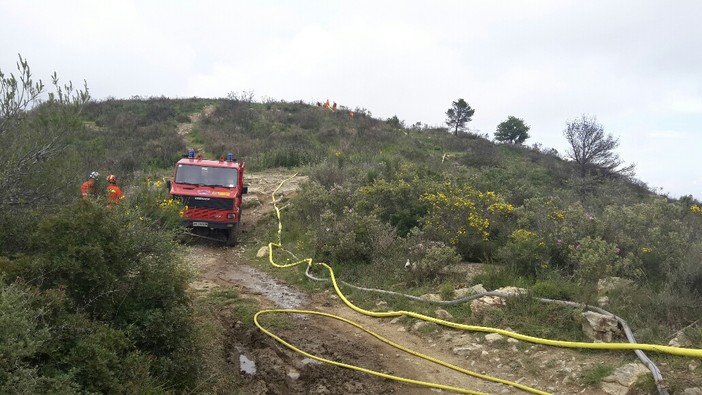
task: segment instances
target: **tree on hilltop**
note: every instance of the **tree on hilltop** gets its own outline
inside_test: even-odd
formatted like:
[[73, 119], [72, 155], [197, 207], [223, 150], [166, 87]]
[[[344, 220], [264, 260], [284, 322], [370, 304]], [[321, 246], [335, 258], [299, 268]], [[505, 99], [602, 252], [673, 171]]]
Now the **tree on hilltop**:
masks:
[[447, 117], [446, 124], [454, 131], [454, 135], [457, 135], [459, 131], [464, 131], [466, 122], [470, 122], [475, 110], [471, 108], [469, 104], [464, 99], [460, 98], [452, 103], [452, 107], [446, 113]]
[[634, 172], [634, 165], [632, 164], [622, 167], [623, 162], [614, 151], [619, 146], [619, 140], [610, 134], [605, 134], [603, 126], [597, 122], [596, 118], [583, 115], [581, 118], [568, 122], [564, 134], [570, 146], [567, 156], [577, 163], [582, 178], [601, 170], [606, 175], [617, 175], [632, 176]]
[[522, 119], [510, 115], [508, 118], [497, 126], [495, 134], [495, 140], [502, 142], [508, 142], [514, 144], [520, 144], [530, 137], [528, 133], [530, 127], [526, 125]]

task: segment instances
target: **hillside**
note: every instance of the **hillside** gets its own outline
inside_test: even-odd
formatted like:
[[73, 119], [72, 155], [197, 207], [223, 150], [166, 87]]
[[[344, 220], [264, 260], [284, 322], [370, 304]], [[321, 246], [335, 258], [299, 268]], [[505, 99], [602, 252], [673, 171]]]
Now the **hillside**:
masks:
[[[104, 270], [113, 270], [119, 255], [131, 260], [130, 267], [162, 261], [159, 271], [142, 274], [148, 281], [142, 295], [159, 288], [159, 273], [179, 249], [165, 239], [181, 231], [176, 227], [178, 207], [163, 207], [164, 190], [154, 190], [153, 181], [170, 175], [172, 165], [190, 146], [210, 159], [231, 151], [253, 176], [273, 170], [306, 176], [297, 193], [286, 200], [284, 243], [298, 256], [331, 263], [339, 277], [359, 285], [418, 295], [433, 293], [450, 300], [457, 290], [481, 283], [487, 289], [518, 285], [535, 296], [603, 306], [627, 320], [641, 343], [665, 344], [683, 330], [689, 347], [702, 348], [702, 330], [697, 319], [702, 315], [702, 208], [692, 199], [672, 200], [654, 193], [638, 180], [615, 176], [581, 177], [572, 163], [545, 148], [496, 143], [474, 134], [450, 135], [445, 129], [408, 128], [396, 119], [376, 120], [367, 109], [339, 108], [336, 112], [303, 102], [257, 102], [227, 99], [179, 99], [155, 98], [87, 102], [78, 113], [61, 113], [49, 107], [37, 108], [25, 121], [40, 126], [18, 128], [16, 136], [59, 141], [64, 153], [33, 165], [35, 170], [24, 174], [26, 185], [52, 190], [33, 201], [5, 192], [1, 199], [17, 209], [3, 214], [7, 226], [0, 240], [3, 277], [8, 295], [36, 290], [38, 306], [48, 293], [67, 289], [60, 309], [109, 326], [99, 330], [125, 338], [120, 349], [105, 340], [101, 344], [117, 358], [131, 358], [155, 389], [163, 379], [179, 393], [200, 385], [197, 376], [177, 385], [170, 381], [182, 373], [175, 362], [188, 353], [191, 337], [176, 345], [164, 340], [152, 344], [150, 336], [175, 330], [170, 316], [184, 323], [189, 312], [167, 301], [172, 297], [189, 304], [183, 292], [161, 293], [158, 305], [174, 309], [152, 322], [155, 305], [142, 306], [133, 299], [134, 314], [127, 314], [107, 301], [96, 303], [90, 297], [101, 290], [87, 285]], [[478, 317], [464, 306], [448, 309], [458, 322], [503, 327], [535, 336], [584, 340], [579, 324], [568, 309], [542, 309], [524, 300], [507, 304], [506, 309]], [[122, 218], [102, 209], [84, 213], [75, 191], [91, 170], [117, 175], [127, 195]], [[702, 385], [701, 368], [688, 369], [684, 359], [664, 356], [672, 390]], [[246, 238], [254, 244], [274, 238], [275, 220], [270, 214], [261, 216]], [[630, 280], [627, 286], [613, 291], [605, 302], [597, 289], [598, 280], [614, 276]], [[96, 373], [86, 367], [83, 376], [52, 377], [54, 388], [79, 384]], [[51, 273], [59, 260], [65, 273], [43, 283], [17, 281]], [[135, 232], [121, 239], [121, 228], [143, 227], [155, 244], [147, 246]], [[106, 265], [85, 276], [82, 270], [98, 257]], [[83, 230], [62, 233], [47, 241], [45, 235], [56, 231], [52, 226]], [[477, 264], [482, 268], [476, 276], [466, 277], [462, 268]], [[353, 295], [364, 308], [373, 308], [377, 300]], [[134, 270], [125, 267], [114, 273], [114, 285]], [[16, 356], [30, 368], [41, 356]], [[247, 200], [247, 212], [263, 204], [261, 198]], [[304, 288], [304, 279], [294, 275], [285, 280]], [[409, 308], [406, 301], [386, 301], [397, 309]], [[13, 143], [16, 149], [31, 149], [24, 138]], [[142, 355], [160, 355], [156, 362], [147, 365]], [[197, 322], [208, 322], [207, 312], [195, 312]], [[128, 330], [134, 323], [144, 332], [135, 337]], [[81, 219], [100, 232], [73, 224]], [[187, 280], [173, 277], [175, 291]], [[70, 245], [87, 245], [81, 237], [92, 239], [89, 249]], [[83, 279], [80, 287], [72, 288], [75, 278]], [[48, 329], [64, 321], [41, 324]], [[120, 290], [128, 298], [134, 297], [127, 288]], [[430, 307], [410, 306], [428, 313]], [[83, 264], [75, 266], [76, 256], [82, 257]], [[413, 263], [411, 271], [404, 267], [405, 261]], [[151, 217], [154, 225], [141, 224]]]

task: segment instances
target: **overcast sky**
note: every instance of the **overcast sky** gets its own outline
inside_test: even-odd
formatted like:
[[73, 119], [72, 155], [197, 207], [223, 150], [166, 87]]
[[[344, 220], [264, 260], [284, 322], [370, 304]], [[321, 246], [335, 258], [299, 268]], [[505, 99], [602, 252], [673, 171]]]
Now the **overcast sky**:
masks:
[[619, 154], [626, 163], [636, 163], [636, 176], [657, 191], [676, 197], [690, 194], [702, 200], [702, 22], [702, 0], [660, 1], [632, 0], [390, 1], [240, 1], [210, 0], [188, 1], [164, 0], [76, 1], [0, 0], [0, 69], [7, 74], [14, 71], [18, 53], [27, 59], [35, 76], [48, 83], [54, 70], [63, 81], [86, 82], [94, 99], [163, 96], [174, 98], [199, 97], [221, 98], [232, 92], [254, 92], [256, 99], [316, 102], [329, 99], [350, 108], [364, 108], [380, 119], [396, 115], [408, 125], [420, 122], [433, 126], [445, 126], [445, 112], [456, 99], [463, 98], [476, 110], [469, 129], [494, 137], [495, 126], [511, 115], [521, 118], [531, 127], [528, 145], [538, 143], [565, 153], [567, 146], [563, 133], [566, 123], [585, 114], [596, 117], [606, 132], [620, 139]]

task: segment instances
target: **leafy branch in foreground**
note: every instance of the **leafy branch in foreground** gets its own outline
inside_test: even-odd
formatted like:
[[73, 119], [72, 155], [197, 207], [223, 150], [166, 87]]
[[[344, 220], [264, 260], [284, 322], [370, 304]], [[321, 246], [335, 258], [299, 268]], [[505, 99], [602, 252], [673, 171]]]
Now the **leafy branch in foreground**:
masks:
[[[3, 139], [4, 154], [0, 160], [0, 207], [10, 205], [36, 205], [40, 203], [61, 201], [71, 195], [66, 185], [71, 185], [70, 175], [78, 172], [72, 167], [79, 163], [80, 153], [69, 151], [82, 140], [78, 134], [82, 129], [82, 123], [79, 117], [82, 107], [90, 98], [86, 84], [83, 89], [75, 90], [72, 83], [61, 85], [55, 72], [51, 77], [55, 92], [46, 92], [44, 83], [40, 80], [34, 80], [28, 62], [20, 55], [17, 63], [18, 77], [11, 73], [7, 75], [0, 70], [0, 135]], [[42, 95], [48, 93], [48, 99], [42, 102]]]

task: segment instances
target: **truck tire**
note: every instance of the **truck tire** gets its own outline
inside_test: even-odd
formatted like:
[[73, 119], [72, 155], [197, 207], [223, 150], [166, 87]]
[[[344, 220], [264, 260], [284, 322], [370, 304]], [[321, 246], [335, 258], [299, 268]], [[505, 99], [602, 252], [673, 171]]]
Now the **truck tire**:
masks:
[[238, 223], [233, 226], [234, 227], [225, 231], [226, 237], [226, 245], [229, 246], [233, 246], [237, 244], [238, 238]]

